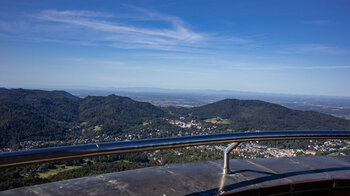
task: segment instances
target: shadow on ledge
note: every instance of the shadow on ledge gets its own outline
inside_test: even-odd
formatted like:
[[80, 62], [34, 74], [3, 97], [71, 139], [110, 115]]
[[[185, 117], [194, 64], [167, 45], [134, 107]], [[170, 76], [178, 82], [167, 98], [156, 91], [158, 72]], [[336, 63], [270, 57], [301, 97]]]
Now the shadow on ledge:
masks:
[[222, 170], [223, 160], [211, 161], [156, 167], [145, 168], [74, 179], [51, 183], [19, 188], [0, 192], [0, 195], [72, 195], [76, 196], [81, 195], [143, 195], [159, 195], [163, 196], [178, 195], [288, 195], [350, 195], [350, 156], [326, 157], [328, 156], [309, 156], [305, 157], [295, 157], [237, 160], [230, 160], [230, 167], [234, 172], [229, 175], [223, 175]]

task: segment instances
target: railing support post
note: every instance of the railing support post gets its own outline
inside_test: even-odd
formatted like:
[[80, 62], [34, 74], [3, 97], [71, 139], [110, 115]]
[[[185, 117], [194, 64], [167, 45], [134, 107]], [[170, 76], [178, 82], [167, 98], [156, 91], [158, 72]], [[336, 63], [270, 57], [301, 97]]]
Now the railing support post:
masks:
[[229, 163], [229, 153], [234, 149], [239, 146], [239, 144], [242, 142], [233, 142], [235, 143], [231, 143], [224, 151], [224, 167], [223, 172], [226, 176], [226, 174], [230, 174], [231, 170], [230, 172]]

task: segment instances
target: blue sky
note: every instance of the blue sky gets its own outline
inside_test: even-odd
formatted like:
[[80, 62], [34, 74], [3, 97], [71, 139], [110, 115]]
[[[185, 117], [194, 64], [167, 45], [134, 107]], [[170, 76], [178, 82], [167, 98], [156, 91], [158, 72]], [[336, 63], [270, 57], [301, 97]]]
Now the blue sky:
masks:
[[71, 88], [83, 86], [100, 87], [150, 87], [180, 89], [218, 89], [278, 93], [350, 96], [350, 2], [334, 0], [300, 1], [246, 1], [216, 0], [208, 1], [178, 0], [168, 1], [164, 0], [154, 1], [149, 0], [137, 1], [67, 1], [63, 0], [51, 1], [27, 1], [1, 0], [0, 5], [0, 86], [7, 87], [38, 88]]

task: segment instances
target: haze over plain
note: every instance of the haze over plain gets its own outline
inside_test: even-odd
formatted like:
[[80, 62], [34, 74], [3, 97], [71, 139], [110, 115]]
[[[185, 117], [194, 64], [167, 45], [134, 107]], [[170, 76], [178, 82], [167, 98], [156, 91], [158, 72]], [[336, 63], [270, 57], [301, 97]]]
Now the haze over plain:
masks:
[[73, 1], [40, 1], [30, 2], [4, 0], [0, 2], [0, 86], [11, 88], [70, 88], [80, 86], [109, 87], [151, 87], [177, 89], [209, 89], [298, 94], [350, 96], [350, 63], [350, 45], [348, 37], [350, 30], [348, 23], [350, 5], [348, 1], [188, 1]]

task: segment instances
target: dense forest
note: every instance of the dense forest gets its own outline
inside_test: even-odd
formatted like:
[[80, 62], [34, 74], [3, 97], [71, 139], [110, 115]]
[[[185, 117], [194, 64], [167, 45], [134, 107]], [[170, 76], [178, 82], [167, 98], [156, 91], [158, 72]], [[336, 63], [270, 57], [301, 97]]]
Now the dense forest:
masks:
[[21, 141], [28, 140], [62, 140], [70, 138], [77, 135], [81, 135], [83, 129], [75, 129], [82, 123], [88, 126], [93, 127], [98, 126], [99, 133], [114, 134], [119, 134], [122, 130], [144, 122], [145, 121], [164, 116], [164, 111], [148, 103], [138, 102], [132, 100], [128, 98], [112, 95], [105, 97], [88, 97], [81, 99], [62, 91], [47, 91], [33, 90], [15, 89], [0, 93], [0, 147], [13, 147]]
[[244, 131], [249, 130], [307, 130], [318, 130], [322, 129], [329, 130], [335, 130], [350, 129], [350, 121], [313, 111], [300, 111], [287, 108], [280, 105], [257, 100], [248, 100], [227, 99], [199, 107], [189, 108], [173, 108], [172, 112], [186, 116], [189, 118], [202, 121], [208, 119], [219, 118], [226, 121], [228, 123], [220, 123], [222, 128], [236, 130], [240, 130]]
[[0, 148], [9, 147], [15, 149], [20, 141], [36, 140], [53, 141], [70, 139], [83, 135], [89, 135], [104, 134], [117, 136], [121, 134], [131, 132], [136, 134], [141, 128], [146, 126], [165, 131], [169, 134], [164, 134], [160, 136], [173, 136], [173, 132], [178, 131], [178, 127], [169, 125], [164, 119], [177, 119], [181, 117], [186, 121], [196, 120], [205, 124], [215, 124], [217, 132], [257, 130], [306, 130], [318, 130], [322, 129], [333, 130], [350, 129], [350, 121], [317, 112], [293, 110], [279, 105], [256, 100], [246, 100], [228, 99], [199, 107], [189, 108], [160, 108], [148, 103], [135, 101], [129, 98], [114, 95], [106, 96], [89, 96], [85, 98], [79, 98], [63, 91], [51, 91], [16, 89], [2, 89], [0, 95]]

